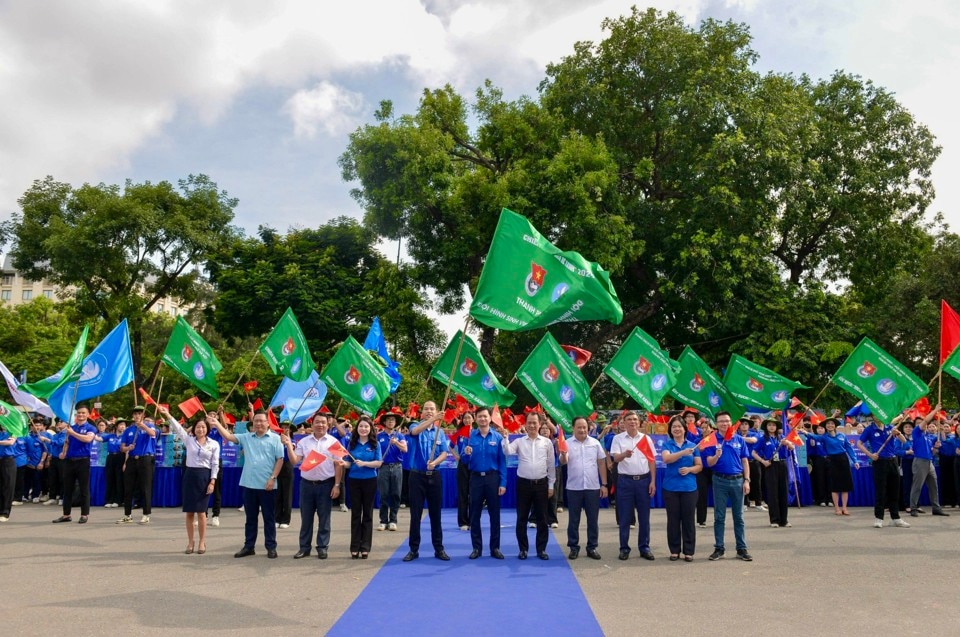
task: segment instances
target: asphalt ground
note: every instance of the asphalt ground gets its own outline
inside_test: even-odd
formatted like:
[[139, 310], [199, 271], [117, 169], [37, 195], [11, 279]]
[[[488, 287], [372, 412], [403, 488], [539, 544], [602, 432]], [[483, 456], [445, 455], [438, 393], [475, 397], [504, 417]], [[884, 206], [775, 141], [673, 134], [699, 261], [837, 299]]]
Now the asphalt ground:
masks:
[[[657, 561], [640, 560], [635, 545], [630, 561], [618, 561], [618, 536], [612, 511], [601, 510], [599, 562], [582, 554], [571, 566], [603, 630], [607, 635], [960, 635], [960, 559], [960, 509], [950, 517], [906, 517], [913, 527], [873, 529], [873, 509], [851, 509], [851, 517], [835, 517], [831, 508], [790, 509], [791, 528], [770, 528], [766, 512], [745, 512], [748, 542], [754, 562], [736, 560], [729, 513], [725, 560], [708, 562], [713, 542], [712, 526], [699, 530], [695, 562], [669, 562], [663, 510], [652, 511], [652, 545]], [[206, 555], [187, 555], [183, 514], [177, 509], [154, 509], [150, 525], [115, 525], [118, 509], [94, 508], [89, 524], [51, 524], [60, 507], [31, 504], [15, 507], [10, 521], [0, 524], [0, 623], [3, 635], [164, 634], [309, 635], [326, 633], [380, 568], [402, 569], [404, 565], [391, 555], [406, 539], [409, 511], [400, 510], [400, 532], [375, 532], [370, 560], [349, 559], [349, 513], [333, 512], [329, 560], [291, 559], [298, 547], [299, 514], [295, 509], [292, 527], [279, 531], [279, 559], [267, 559], [261, 537], [256, 556], [236, 560], [233, 555], [242, 545], [244, 515], [236, 510], [223, 510], [220, 527], [209, 529]], [[460, 591], [430, 591], [428, 581], [415, 590], [399, 590], [391, 600], [362, 598], [358, 604], [395, 604], [398, 612], [412, 612], [413, 600], [437, 598], [442, 606], [472, 600], [523, 604], [523, 598], [499, 599], [495, 591], [471, 591], [467, 580]], [[470, 634], [469, 627], [426, 622], [424, 634]], [[509, 561], [517, 558], [513, 529], [503, 529], [502, 549]], [[456, 533], [454, 510], [444, 510], [445, 533]], [[553, 532], [561, 546], [565, 545], [566, 513], [560, 513], [561, 527]], [[428, 521], [424, 520], [425, 543], [420, 560], [430, 560]], [[383, 633], [382, 627], [358, 627], [357, 635]], [[483, 620], [484, 627], [498, 627], [495, 613]], [[510, 626], [502, 626], [499, 634], [510, 635]], [[530, 590], [531, 596], [550, 592]]]

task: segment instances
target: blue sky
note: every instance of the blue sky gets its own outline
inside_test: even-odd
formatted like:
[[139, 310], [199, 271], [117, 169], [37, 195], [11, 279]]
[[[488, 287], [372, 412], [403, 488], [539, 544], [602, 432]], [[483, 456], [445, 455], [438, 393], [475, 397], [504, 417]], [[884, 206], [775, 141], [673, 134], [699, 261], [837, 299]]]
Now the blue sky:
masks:
[[[244, 0], [32, 2], [0, 0], [0, 87], [4, 96], [0, 121], [0, 218], [7, 218], [30, 183], [47, 175], [72, 183], [175, 180], [191, 173], [206, 173], [239, 200], [236, 223], [251, 233], [262, 223], [283, 230], [295, 226], [315, 226], [337, 215], [361, 215], [336, 164], [351, 131], [370, 120], [381, 99], [393, 99], [398, 113], [413, 111], [422, 90], [448, 83], [469, 94], [488, 77], [510, 97], [535, 93], [546, 64], [570, 53], [576, 40], [601, 40], [601, 19], [626, 13], [636, 1], [542, 0], [422, 0], [354, 0], [350, 2]], [[938, 196], [931, 211], [942, 212], [955, 231], [960, 225], [960, 130], [955, 115], [957, 70], [960, 66], [960, 5], [949, 1], [829, 0], [679, 0], [651, 3], [664, 10], [676, 9], [693, 25], [706, 17], [746, 22], [752, 30], [759, 69], [824, 77], [836, 69], [857, 73], [896, 93], [901, 102], [934, 132], [944, 149], [933, 174]]]

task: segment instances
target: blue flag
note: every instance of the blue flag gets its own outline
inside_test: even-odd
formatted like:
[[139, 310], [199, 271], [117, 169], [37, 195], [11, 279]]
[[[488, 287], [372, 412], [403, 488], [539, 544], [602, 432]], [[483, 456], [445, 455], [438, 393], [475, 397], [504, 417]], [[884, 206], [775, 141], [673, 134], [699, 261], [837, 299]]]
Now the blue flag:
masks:
[[859, 401], [844, 415], [849, 418], [855, 418], [859, 416], [864, 416], [871, 415], [870, 407], [862, 402], [864, 401]]
[[298, 425], [312, 417], [323, 405], [323, 399], [309, 398], [289, 398], [285, 404], [280, 416], [280, 421], [289, 421], [296, 425]]
[[319, 373], [314, 369], [306, 380], [298, 382], [284, 376], [284, 378], [269, 404], [269, 408], [279, 407], [287, 404], [287, 401], [291, 399], [319, 399], [322, 403], [327, 393], [327, 388], [325, 383], [319, 379]]
[[134, 381], [134, 370], [127, 322], [125, 318], [120, 324], [109, 333], [83, 361], [82, 372], [79, 380], [65, 384], [50, 396], [49, 403], [57, 417], [68, 422], [72, 420], [71, 408], [73, 404], [75, 391], [77, 402], [95, 397], [109, 394]]
[[390, 393], [394, 394], [402, 381], [402, 377], [399, 371], [399, 362], [391, 360], [388, 353], [385, 340], [382, 329], [380, 324], [379, 317], [375, 317], [372, 323], [369, 331], [363, 344], [364, 349], [376, 353], [383, 362], [385, 368], [385, 372], [390, 381]]

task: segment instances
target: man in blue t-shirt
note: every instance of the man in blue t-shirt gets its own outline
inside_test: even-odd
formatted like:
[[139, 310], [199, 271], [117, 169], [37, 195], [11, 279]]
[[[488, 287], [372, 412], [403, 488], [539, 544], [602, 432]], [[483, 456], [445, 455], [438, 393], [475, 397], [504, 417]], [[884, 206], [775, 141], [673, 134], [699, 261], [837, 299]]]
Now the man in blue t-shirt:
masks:
[[402, 417], [402, 412], [398, 407], [394, 407], [391, 411], [381, 416], [380, 420], [383, 430], [377, 434], [377, 440], [380, 445], [383, 463], [379, 470], [377, 480], [381, 503], [379, 511], [379, 523], [378, 530], [384, 530], [397, 531], [397, 518], [400, 505], [403, 476], [402, 464], [408, 448], [405, 436], [396, 429]]
[[72, 501], [75, 487], [79, 485], [81, 505], [81, 516], [77, 522], [83, 524], [87, 523], [90, 509], [90, 447], [98, 431], [89, 421], [89, 408], [84, 402], [76, 407], [75, 423], [65, 429], [67, 436], [60, 457], [62, 461], [63, 496], [62, 515], [52, 522], [57, 523], [71, 522]]
[[704, 462], [713, 472], [714, 523], [715, 549], [708, 559], [712, 561], [722, 559], [725, 553], [724, 538], [726, 510], [728, 499], [733, 512], [735, 537], [738, 558], [745, 561], [752, 561], [752, 556], [748, 553], [745, 535], [745, 527], [743, 518], [744, 496], [750, 494], [750, 477], [748, 448], [743, 438], [737, 433], [726, 439], [727, 430], [732, 426], [730, 414], [722, 411], [716, 413], [717, 437], [717, 444], [702, 451]]
[[142, 500], [142, 515], [139, 525], [149, 524], [152, 506], [153, 479], [156, 457], [156, 449], [159, 438], [159, 431], [155, 424], [144, 419], [144, 407], [137, 405], [133, 410], [129, 424], [122, 437], [120, 449], [126, 456], [124, 467], [124, 515], [116, 524], [127, 524], [132, 522], [132, 514], [134, 494], [140, 492]]

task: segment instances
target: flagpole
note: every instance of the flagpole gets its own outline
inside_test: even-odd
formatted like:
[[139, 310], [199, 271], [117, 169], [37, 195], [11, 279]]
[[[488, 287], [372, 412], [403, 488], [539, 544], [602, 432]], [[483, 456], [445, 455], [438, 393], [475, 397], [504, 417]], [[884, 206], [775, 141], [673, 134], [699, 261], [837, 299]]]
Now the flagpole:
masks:
[[595, 381], [590, 385], [589, 392], [592, 392], [596, 385], [603, 379], [604, 375], [604, 374], [601, 373]]
[[160, 380], [160, 384], [157, 396], [154, 401], [154, 407], [155, 405], [154, 414], [154, 420], [156, 420], [159, 408], [159, 404], [162, 397], [162, 390], [164, 379], [161, 375]]
[[505, 389], [509, 389], [510, 386], [517, 377], [514, 375], [510, 380], [505, 387]]
[[[300, 405], [294, 414], [293, 418], [291, 420], [292, 424], [296, 422], [296, 418], [303, 405], [305, 398], [301, 398], [301, 401]], [[314, 390], [321, 380], [318, 373], [318, 378], [308, 391], [308, 393]]]
[[428, 376], [422, 384], [420, 389], [415, 397], [413, 402], [417, 404], [424, 390], [426, 390], [429, 384], [430, 377]]
[[[79, 377], [75, 383], [70, 412], [68, 416], [69, 419], [67, 425], [68, 428], [72, 426], [76, 404], [80, 381]], [[71, 436], [67, 435], [65, 438], [63, 453], [65, 454], [68, 449]]]
[[233, 393], [253, 363], [260, 349], [254, 351], [253, 355], [239, 376], [237, 380], [231, 388], [227, 395], [221, 402], [219, 406], [222, 409], [227, 400], [231, 397]]
[[[452, 381], [457, 368], [465, 339], [469, 320], [469, 314], [461, 331], [461, 336], [451, 369], [449, 375], [443, 400], [440, 409], [445, 409], [450, 392]], [[430, 453], [429, 462], [433, 462], [440, 437], [440, 428], [438, 424], [438, 430]]]
[[827, 382], [827, 383], [820, 391], [811, 402], [806, 407], [807, 410], [812, 410], [812, 407], [832, 383], [832, 380]]

